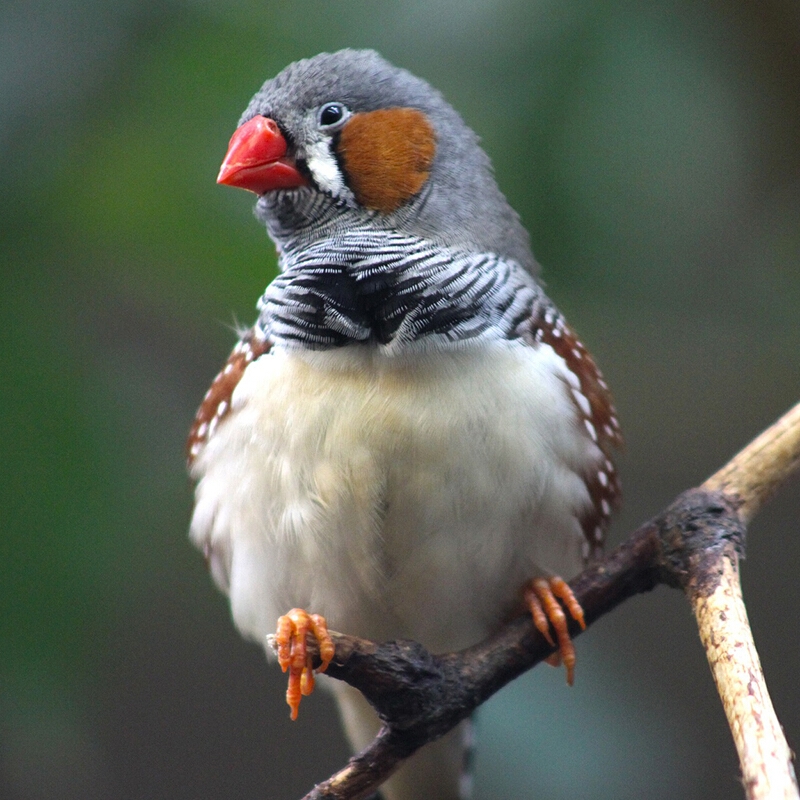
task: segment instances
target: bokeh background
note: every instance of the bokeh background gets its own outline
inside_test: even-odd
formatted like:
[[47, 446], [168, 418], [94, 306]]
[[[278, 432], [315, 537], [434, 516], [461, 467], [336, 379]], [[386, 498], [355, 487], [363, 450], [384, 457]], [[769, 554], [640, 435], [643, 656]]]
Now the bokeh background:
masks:
[[[665, 0], [661, 3], [545, 0], [263, 1], [12, 0], [0, 5], [0, 336], [0, 470], [0, 796], [17, 800], [298, 798], [347, 756], [330, 701], [319, 694], [304, 704], [299, 723], [289, 724], [281, 677], [256, 646], [241, 640], [186, 533], [192, 493], [183, 465], [183, 441], [195, 408], [235, 340], [233, 325], [254, 319], [254, 303], [275, 270], [273, 251], [245, 193], [215, 186], [216, 171], [241, 110], [262, 81], [299, 57], [346, 46], [370, 46], [438, 86], [483, 138], [502, 186], [528, 226], [551, 294], [593, 350], [615, 391], [628, 445], [621, 462], [627, 502], [611, 536], [613, 542], [711, 471], [800, 397], [800, 8], [795, 0]], [[577, 685], [568, 691], [561, 672], [539, 668], [502, 692], [478, 717], [477, 798], [727, 798], [740, 796], [735, 755], [686, 603], [678, 593], [663, 589], [628, 603], [579, 639]], [[794, 481], [752, 526], [744, 578], [746, 597], [771, 692], [791, 745], [800, 746], [798, 566], [800, 562], [800, 482]]]

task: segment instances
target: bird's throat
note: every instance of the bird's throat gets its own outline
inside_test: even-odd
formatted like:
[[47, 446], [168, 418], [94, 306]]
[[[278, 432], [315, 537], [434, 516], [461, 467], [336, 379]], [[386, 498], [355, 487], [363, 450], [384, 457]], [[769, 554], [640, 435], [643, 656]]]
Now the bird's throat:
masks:
[[284, 270], [267, 289], [259, 304], [261, 312], [258, 323], [265, 336], [277, 342], [313, 349], [321, 349], [363, 343], [400, 350], [421, 342], [455, 343], [489, 336], [510, 338], [521, 319], [528, 315], [539, 287], [517, 266], [488, 254], [475, 254], [447, 249], [417, 237], [397, 233], [360, 229], [321, 242], [298, 253], [283, 251]]

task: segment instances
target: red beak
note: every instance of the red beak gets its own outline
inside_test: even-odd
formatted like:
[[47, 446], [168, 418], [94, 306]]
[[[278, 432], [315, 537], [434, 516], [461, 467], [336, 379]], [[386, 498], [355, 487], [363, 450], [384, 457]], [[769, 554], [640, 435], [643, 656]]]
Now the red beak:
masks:
[[237, 187], [262, 195], [272, 190], [292, 188], [307, 185], [308, 181], [298, 170], [293, 160], [286, 157], [287, 144], [276, 123], [271, 119], [261, 116], [256, 116], [238, 128], [233, 134], [216, 182], [220, 184]]

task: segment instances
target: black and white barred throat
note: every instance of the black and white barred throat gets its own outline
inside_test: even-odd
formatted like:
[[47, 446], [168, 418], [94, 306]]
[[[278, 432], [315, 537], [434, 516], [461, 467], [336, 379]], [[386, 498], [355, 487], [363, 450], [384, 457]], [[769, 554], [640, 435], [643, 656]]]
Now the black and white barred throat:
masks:
[[276, 343], [310, 349], [325, 349], [355, 343], [374, 343], [393, 351], [416, 345], [455, 343], [482, 338], [511, 338], [542, 296], [539, 286], [519, 265], [490, 254], [475, 253], [444, 247], [422, 237], [361, 225], [300, 248], [284, 247], [281, 257], [282, 273], [272, 282], [259, 302], [260, 314], [257, 325], [262, 335]]

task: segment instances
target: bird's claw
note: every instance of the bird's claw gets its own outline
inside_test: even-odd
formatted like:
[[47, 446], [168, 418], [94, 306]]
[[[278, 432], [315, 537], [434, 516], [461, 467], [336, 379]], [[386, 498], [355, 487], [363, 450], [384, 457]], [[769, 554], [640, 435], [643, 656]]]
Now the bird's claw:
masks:
[[[524, 590], [524, 600], [531, 613], [535, 626], [550, 644], [558, 647], [558, 651], [546, 660], [557, 667], [562, 661], [567, 671], [567, 683], [571, 686], [574, 681], [574, 669], [576, 661], [575, 649], [568, 630], [567, 618], [562, 607], [562, 603], [574, 620], [578, 622], [582, 629], [586, 627], [582, 607], [566, 582], [558, 576], [534, 579]], [[556, 641], [552, 638], [551, 627], [555, 634]]]
[[297, 719], [301, 697], [310, 695], [314, 687], [314, 674], [311, 657], [307, 649], [306, 638], [310, 631], [318, 641], [321, 664], [317, 671], [324, 672], [333, 657], [335, 648], [327, 628], [326, 618], [316, 614], [311, 615], [302, 609], [295, 608], [279, 618], [275, 638], [275, 647], [277, 651], [279, 664], [284, 672], [289, 671], [286, 699], [291, 711], [291, 720]]

